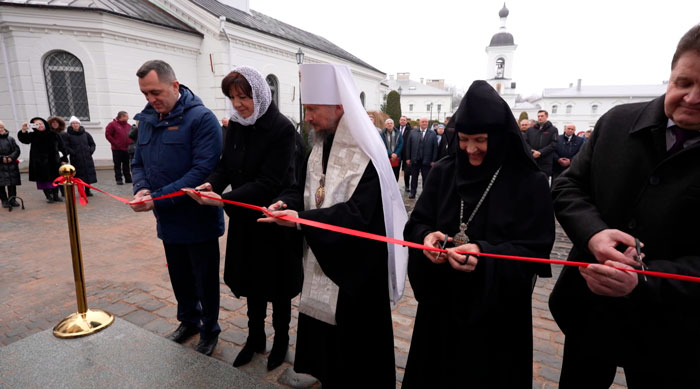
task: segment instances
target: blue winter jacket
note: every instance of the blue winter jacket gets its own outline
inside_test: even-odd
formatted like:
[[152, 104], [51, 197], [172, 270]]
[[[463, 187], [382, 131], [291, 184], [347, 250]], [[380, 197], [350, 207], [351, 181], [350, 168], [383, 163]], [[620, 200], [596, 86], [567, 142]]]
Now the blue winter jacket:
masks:
[[[133, 188], [134, 194], [143, 189], [150, 189], [152, 198], [171, 193], [185, 187], [192, 188], [202, 184], [216, 166], [220, 158], [222, 147], [222, 138], [221, 127], [215, 115], [184, 85], [180, 85], [180, 97], [173, 109], [163, 120], [149, 103], [139, 115], [138, 142], [132, 165], [133, 171]], [[222, 207], [202, 206], [187, 196], [179, 196], [155, 201], [154, 214], [157, 220], [158, 237], [168, 244], [183, 244], [196, 243], [218, 238], [224, 233], [224, 223]]]

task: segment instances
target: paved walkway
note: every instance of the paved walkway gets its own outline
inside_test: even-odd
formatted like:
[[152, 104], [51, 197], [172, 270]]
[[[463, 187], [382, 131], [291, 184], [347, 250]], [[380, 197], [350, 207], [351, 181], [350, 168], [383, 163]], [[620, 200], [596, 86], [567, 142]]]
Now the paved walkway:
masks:
[[[151, 213], [134, 213], [129, 207], [97, 192], [87, 206], [79, 206], [78, 212], [89, 307], [104, 309], [127, 321], [160, 335], [165, 335], [177, 326], [175, 300], [171, 289], [161, 241], [156, 238], [155, 220]], [[51, 328], [67, 315], [77, 311], [64, 204], [47, 204], [42, 193], [23, 174], [19, 194], [25, 201], [26, 209], [0, 210], [0, 346], [9, 344], [38, 332]], [[560, 269], [556, 266], [554, 278], [538, 280], [533, 297], [534, 367], [533, 388], [557, 388], [564, 338], [553, 320], [547, 306], [547, 300]], [[246, 300], [235, 299], [222, 281], [220, 321], [222, 331], [219, 344], [213, 357], [230, 364], [245, 342], [247, 334]], [[296, 337], [297, 312], [295, 299], [290, 333], [291, 343], [286, 362], [279, 368], [271, 372], [266, 371], [266, 355], [257, 355], [252, 362], [241, 369], [272, 383], [288, 387], [321, 387], [311, 377], [293, 374], [292, 367]], [[403, 377], [417, 305], [409, 285], [404, 297], [393, 313], [398, 387]], [[114, 185], [112, 170], [99, 170], [97, 187], [123, 197], [130, 197], [132, 187]], [[565, 259], [571, 244], [559, 228], [552, 258]], [[269, 352], [272, 340], [271, 318], [268, 314], [266, 325]], [[618, 374], [615, 387], [624, 387], [624, 375]], [[226, 239], [220, 240], [222, 258], [222, 273]], [[408, 210], [412, 208], [414, 200], [406, 200]], [[193, 347], [196, 338], [186, 347]]]

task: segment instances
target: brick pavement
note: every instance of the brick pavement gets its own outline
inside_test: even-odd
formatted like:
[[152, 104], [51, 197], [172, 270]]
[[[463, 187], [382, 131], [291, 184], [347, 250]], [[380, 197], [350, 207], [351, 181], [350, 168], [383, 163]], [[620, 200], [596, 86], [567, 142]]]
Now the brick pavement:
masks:
[[[87, 206], [79, 206], [78, 212], [89, 307], [104, 309], [125, 320], [159, 335], [165, 335], [177, 327], [175, 301], [171, 289], [161, 242], [156, 237], [155, 220], [152, 214], [133, 213], [129, 207], [97, 192]], [[64, 204], [47, 204], [42, 193], [23, 175], [19, 195], [24, 198], [27, 209], [0, 210], [0, 346], [9, 344], [38, 332], [51, 328], [63, 318], [77, 310]], [[533, 388], [557, 388], [564, 338], [552, 318], [546, 302], [561, 268], [555, 266], [553, 279], [538, 279], [533, 296], [534, 368]], [[235, 299], [223, 283], [220, 315], [222, 331], [219, 344], [213, 357], [231, 364], [247, 337], [246, 300]], [[283, 366], [271, 372], [266, 371], [266, 355], [256, 355], [253, 361], [241, 369], [250, 374], [285, 387], [321, 387], [308, 376], [294, 374], [292, 370], [297, 319], [298, 298], [293, 300], [292, 322], [290, 331], [291, 347]], [[403, 377], [417, 305], [409, 285], [403, 298], [392, 313], [394, 328], [398, 387]], [[124, 197], [130, 197], [131, 186], [116, 186], [111, 170], [99, 170], [97, 187]], [[552, 258], [564, 259], [571, 245], [559, 227]], [[267, 352], [271, 349], [272, 337], [271, 318], [269, 314], [265, 325], [268, 338]], [[625, 388], [624, 375], [618, 372], [614, 388]], [[226, 240], [221, 238], [222, 271]], [[406, 199], [407, 209], [411, 209], [415, 201]], [[185, 346], [193, 347], [196, 337]]]

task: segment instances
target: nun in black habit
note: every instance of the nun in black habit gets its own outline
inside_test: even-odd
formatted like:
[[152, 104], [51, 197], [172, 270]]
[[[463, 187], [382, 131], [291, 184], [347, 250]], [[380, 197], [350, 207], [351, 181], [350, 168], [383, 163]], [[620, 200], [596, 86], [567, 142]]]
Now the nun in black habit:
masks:
[[507, 104], [487, 82], [475, 80], [461, 102], [456, 115], [457, 150], [434, 165], [423, 192], [405, 228], [404, 234], [407, 240], [440, 248], [447, 239], [448, 254], [410, 249], [408, 275], [418, 303], [417, 315], [402, 388], [475, 387], [526, 388], [532, 386], [532, 334], [531, 295], [536, 275], [551, 276], [549, 265], [495, 258], [460, 255], [456, 252], [477, 252], [548, 258], [554, 241], [554, 219], [547, 178], [539, 170], [525, 148], [515, 120]]

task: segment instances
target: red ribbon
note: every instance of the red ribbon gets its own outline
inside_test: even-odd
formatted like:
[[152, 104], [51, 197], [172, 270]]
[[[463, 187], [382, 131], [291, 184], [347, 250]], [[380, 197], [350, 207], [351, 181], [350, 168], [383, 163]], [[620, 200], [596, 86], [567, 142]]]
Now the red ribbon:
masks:
[[[413, 248], [444, 253], [448, 250], [393, 238], [329, 224], [290, 216], [279, 216], [280, 219], [334, 232]], [[530, 262], [554, 264], [579, 267], [588, 267], [592, 263], [530, 257], [498, 254], [469, 252], [458, 251], [457, 253], [463, 255], [470, 255]], [[87, 204], [87, 198], [83, 203], [84, 193], [83, 186], [88, 187], [125, 203], [134, 205], [157, 200], [185, 195], [186, 193], [180, 190], [172, 193], [147, 200], [133, 202], [101, 190], [83, 182], [79, 179], [73, 178], [73, 182], [77, 185], [81, 194], [81, 205]], [[700, 283], [700, 277], [646, 270], [622, 268], [611, 266], [615, 269], [623, 271], [657, 277]], [[271, 211], [264, 207], [205, 195], [199, 192], [195, 192], [198, 196], [261, 212], [271, 217]], [[64, 182], [63, 177], [59, 177], [55, 182]]]
[[86, 186], [93, 188], [87, 184], [80, 179], [75, 177], [71, 178], [59, 177], [53, 181], [53, 186], [57, 186], [60, 184], [65, 182], [72, 183], [77, 187], [79, 195], [79, 201], [81, 205], [86, 205], [88, 202], [86, 194], [84, 188]]

